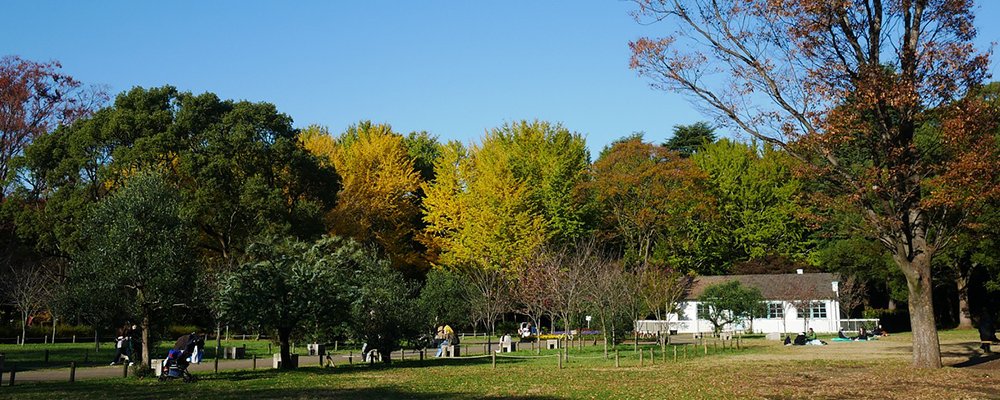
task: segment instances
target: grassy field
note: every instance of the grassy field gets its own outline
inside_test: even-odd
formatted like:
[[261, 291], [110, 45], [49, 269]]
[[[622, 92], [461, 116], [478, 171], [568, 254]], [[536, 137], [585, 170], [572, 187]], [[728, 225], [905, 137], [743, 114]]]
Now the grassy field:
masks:
[[[870, 343], [834, 343], [829, 346], [786, 346], [762, 340], [750, 340], [748, 349], [740, 351], [711, 351], [711, 355], [673, 361], [671, 350], [665, 363], [657, 351], [655, 365], [649, 364], [647, 347], [643, 367], [629, 346], [620, 346], [621, 368], [616, 368], [613, 360], [604, 360], [598, 347], [570, 351], [570, 360], [560, 369], [553, 352], [543, 352], [543, 358], [498, 358], [495, 370], [489, 358], [397, 362], [390, 368], [355, 365], [324, 369], [307, 367], [293, 372], [245, 371], [203, 375], [197, 384], [128, 379], [91, 380], [74, 383], [39, 383], [0, 388], [0, 398], [34, 399], [65, 398], [143, 398], [166, 397], [241, 399], [272, 398], [332, 398], [391, 399], [511, 398], [532, 399], [587, 398], [712, 399], [743, 398], [796, 399], [868, 399], [1000, 399], [1000, 361], [995, 357], [975, 358], [975, 331], [950, 331], [942, 333], [942, 348], [946, 365], [970, 365], [962, 368], [950, 367], [938, 370], [916, 370], [909, 367], [910, 335], [897, 335]], [[697, 353], [690, 347], [689, 357]]]

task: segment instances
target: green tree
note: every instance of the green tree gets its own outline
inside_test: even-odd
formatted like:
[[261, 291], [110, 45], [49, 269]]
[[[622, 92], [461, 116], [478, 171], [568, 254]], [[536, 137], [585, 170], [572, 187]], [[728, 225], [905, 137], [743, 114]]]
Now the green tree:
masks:
[[728, 282], [712, 285], [706, 288], [698, 299], [705, 306], [706, 312], [703, 317], [712, 323], [714, 331], [718, 333], [727, 325], [741, 323], [760, 316], [763, 312], [764, 299], [759, 289], [752, 287], [743, 286], [739, 281], [733, 280]]
[[[350, 305], [356, 290], [351, 283], [354, 274], [362, 271], [374, 258], [359, 245], [347, 239], [332, 237], [325, 237], [315, 242], [306, 242], [287, 237], [269, 237], [251, 245], [247, 253], [248, 261], [223, 276], [215, 306], [222, 320], [277, 332], [282, 360], [290, 360], [290, 345], [292, 337], [317, 328], [331, 327], [348, 322]], [[282, 367], [291, 368], [290, 363], [285, 362]]]
[[175, 188], [168, 184], [161, 175], [149, 173], [140, 173], [125, 183], [124, 187], [96, 205], [91, 216], [82, 227], [83, 244], [74, 258], [76, 262], [70, 273], [67, 283], [70, 292], [74, 293], [76, 308], [91, 313], [88, 309], [111, 310], [113, 314], [126, 316], [140, 325], [142, 329], [141, 355], [144, 362], [150, 361], [150, 331], [157, 326], [166, 326], [163, 318], [175, 307], [186, 303], [196, 280], [194, 269], [193, 229], [180, 218], [180, 200]]
[[23, 235], [35, 238], [43, 252], [60, 255], [69, 254], [79, 243], [80, 213], [93, 203], [113, 192], [139, 170], [157, 170], [181, 191], [181, 215], [199, 228], [197, 242], [209, 264], [230, 265], [243, 250], [251, 237], [265, 233], [292, 234], [302, 237], [315, 236], [323, 232], [322, 215], [333, 204], [339, 183], [333, 167], [325, 166], [302, 146], [288, 116], [279, 113], [272, 104], [222, 100], [210, 92], [196, 96], [165, 85], [159, 88], [135, 88], [118, 96], [113, 105], [97, 111], [94, 115], [41, 136], [25, 150], [20, 172], [35, 182], [16, 191], [24, 203], [38, 206], [23, 208], [18, 225]]
[[718, 218], [705, 230], [711, 234], [702, 248], [710, 248], [722, 254], [721, 259], [728, 263], [751, 259], [760, 259], [770, 255], [781, 255], [796, 260], [804, 260], [811, 249], [809, 230], [803, 216], [810, 214], [801, 199], [804, 195], [804, 185], [794, 174], [795, 160], [783, 152], [768, 146], [759, 146], [755, 143], [746, 144], [723, 139], [715, 143], [707, 145], [691, 158], [709, 177], [710, 192], [716, 201]]
[[683, 157], [688, 157], [702, 150], [705, 146], [716, 142], [715, 128], [706, 122], [702, 121], [689, 125], [674, 125], [671, 138], [664, 142], [662, 146], [678, 153]]
[[469, 303], [464, 300], [468, 297], [465, 292], [469, 288], [456, 273], [440, 268], [434, 268], [429, 271], [424, 284], [416, 301], [416, 308], [423, 317], [425, 331], [432, 332], [435, 327], [444, 324], [448, 324], [454, 327], [463, 326], [471, 322], [469, 318], [470, 312]]
[[405, 279], [403, 275], [392, 267], [388, 261], [377, 259], [373, 252], [353, 275], [356, 290], [351, 298], [351, 324], [357, 337], [379, 352], [382, 361], [387, 364], [391, 363], [391, 352], [397, 347], [400, 340], [406, 337], [414, 337], [419, 323], [414, 317], [417, 311], [414, 306], [415, 285]]

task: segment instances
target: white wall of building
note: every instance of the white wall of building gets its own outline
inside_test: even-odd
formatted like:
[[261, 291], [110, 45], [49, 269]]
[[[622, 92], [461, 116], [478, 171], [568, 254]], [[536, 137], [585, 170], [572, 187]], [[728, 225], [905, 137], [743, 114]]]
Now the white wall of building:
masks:
[[[792, 303], [783, 301], [767, 301], [775, 304], [782, 309], [783, 316], [779, 318], [759, 318], [754, 320], [752, 328], [754, 333], [787, 333], [803, 332], [810, 328], [817, 332], [823, 332], [828, 333], [837, 332], [839, 328], [839, 303], [835, 300], [821, 300], [815, 302], [823, 305], [817, 307], [816, 313], [820, 313], [825, 307], [825, 317], [818, 317], [805, 319], [800, 316], [808, 310], [799, 311]], [[683, 311], [679, 314], [670, 314], [667, 319], [672, 329], [676, 329], [680, 333], [710, 332], [713, 328], [712, 324], [706, 320], [696, 318], [698, 301], [690, 301], [680, 304]], [[750, 330], [749, 322], [725, 327], [724, 330]]]

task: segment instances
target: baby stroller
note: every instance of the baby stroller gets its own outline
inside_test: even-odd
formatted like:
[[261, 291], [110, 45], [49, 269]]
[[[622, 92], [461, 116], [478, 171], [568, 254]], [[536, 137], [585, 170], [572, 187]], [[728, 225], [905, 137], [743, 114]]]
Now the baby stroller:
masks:
[[175, 344], [174, 348], [169, 351], [166, 359], [161, 363], [159, 380], [163, 381], [180, 378], [187, 383], [195, 382], [198, 378], [187, 371], [191, 362], [200, 363], [204, 346], [204, 338], [194, 333], [191, 334], [180, 337]]

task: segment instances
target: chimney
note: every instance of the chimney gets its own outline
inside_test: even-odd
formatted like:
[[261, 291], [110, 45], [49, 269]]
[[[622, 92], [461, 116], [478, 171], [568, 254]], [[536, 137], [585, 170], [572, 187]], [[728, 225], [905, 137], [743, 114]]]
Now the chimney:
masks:
[[803, 269], [796, 269], [796, 273], [800, 275], [804, 273]]

